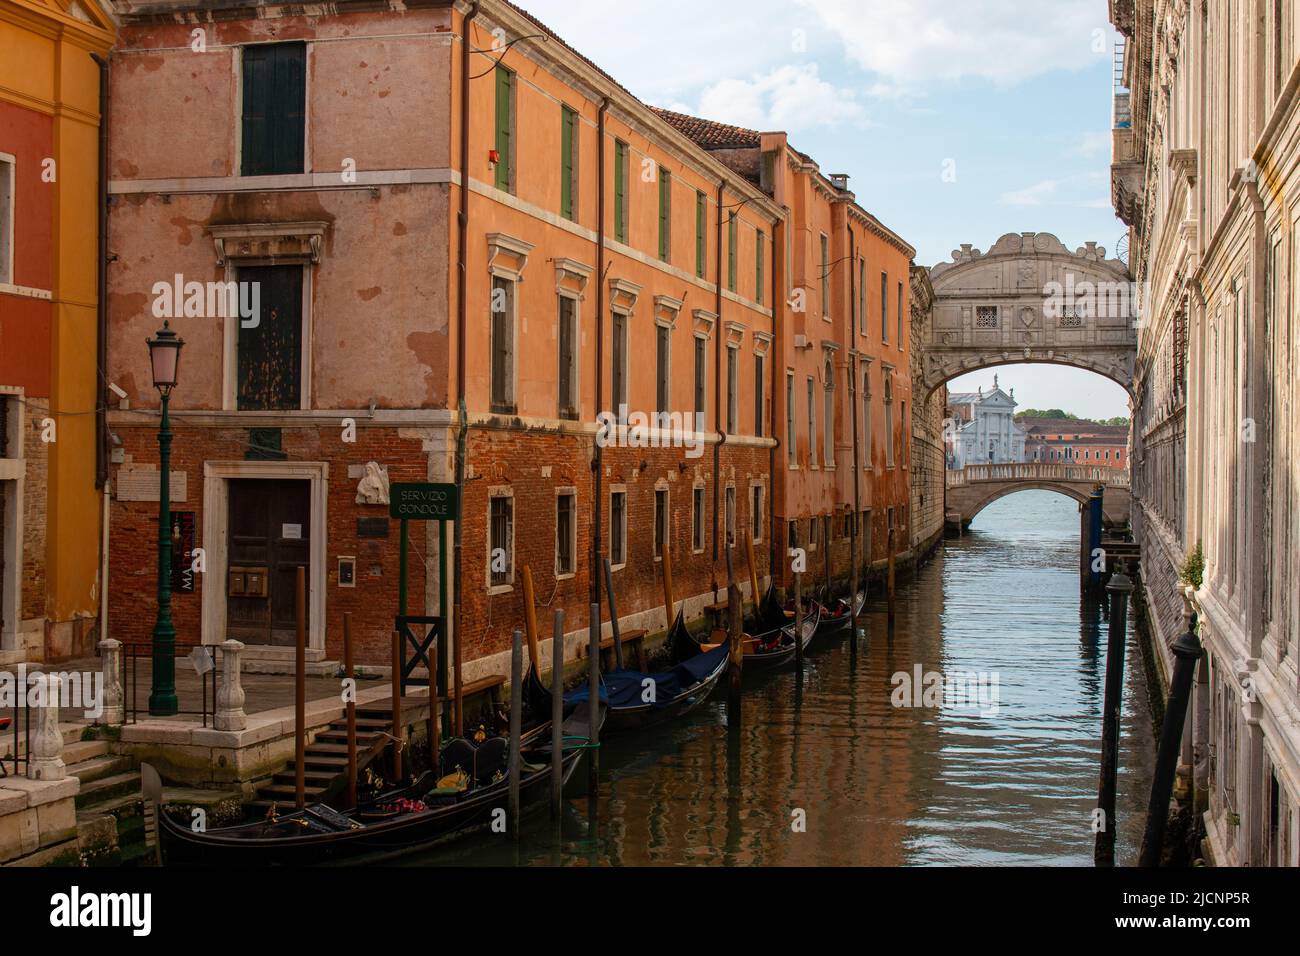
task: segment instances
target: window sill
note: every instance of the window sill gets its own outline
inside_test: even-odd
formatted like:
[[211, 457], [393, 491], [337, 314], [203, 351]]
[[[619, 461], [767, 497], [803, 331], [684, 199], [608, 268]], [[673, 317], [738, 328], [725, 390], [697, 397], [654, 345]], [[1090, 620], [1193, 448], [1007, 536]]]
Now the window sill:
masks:
[[576, 572], [570, 572], [566, 573], [557, 573], [554, 578], [558, 581], [570, 580], [576, 577]]
[[615, 572], [622, 570], [626, 567], [626, 561], [618, 564], [611, 564], [610, 571]]
[[504, 404], [490, 403], [490, 413], [500, 415], [517, 415], [517, 406], [513, 404]]
[[494, 596], [513, 592], [513, 583], [509, 584], [497, 585], [489, 586], [486, 593], [490, 596]]

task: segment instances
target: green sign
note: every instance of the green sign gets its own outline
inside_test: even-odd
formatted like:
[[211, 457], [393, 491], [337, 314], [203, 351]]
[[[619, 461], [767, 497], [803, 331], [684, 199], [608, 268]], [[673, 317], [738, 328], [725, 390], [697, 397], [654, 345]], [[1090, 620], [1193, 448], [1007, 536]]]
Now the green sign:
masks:
[[457, 488], [455, 484], [415, 483], [399, 484], [390, 486], [390, 517], [395, 519], [414, 520], [457, 520], [459, 516]]

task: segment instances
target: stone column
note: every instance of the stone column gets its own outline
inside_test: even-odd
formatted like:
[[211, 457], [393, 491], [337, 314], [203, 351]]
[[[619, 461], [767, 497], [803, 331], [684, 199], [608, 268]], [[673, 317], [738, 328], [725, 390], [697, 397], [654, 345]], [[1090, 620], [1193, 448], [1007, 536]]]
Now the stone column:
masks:
[[121, 679], [121, 642], [110, 638], [100, 641], [97, 645], [102, 655], [102, 712], [96, 723], [107, 726], [119, 725], [124, 722], [124, 695]]
[[50, 674], [37, 674], [29, 680], [36, 684], [40, 705], [35, 716], [32, 736], [29, 742], [29, 760], [26, 774], [30, 779], [51, 781], [63, 779], [67, 776], [63, 757], [63, 739], [59, 727], [59, 702], [62, 681], [59, 676]]
[[241, 653], [245, 644], [235, 640], [227, 640], [221, 646], [221, 673], [216, 696], [214, 722], [217, 730], [228, 731], [240, 731], [246, 728], [246, 715], [243, 708], [245, 696], [241, 683]]

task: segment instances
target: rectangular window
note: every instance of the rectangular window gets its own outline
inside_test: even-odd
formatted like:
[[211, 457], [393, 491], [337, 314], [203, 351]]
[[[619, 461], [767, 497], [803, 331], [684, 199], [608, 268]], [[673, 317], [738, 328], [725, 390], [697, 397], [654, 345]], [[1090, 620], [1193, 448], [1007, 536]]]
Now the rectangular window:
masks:
[[626, 544], [627, 540], [627, 514], [626, 510], [627, 496], [625, 491], [611, 492], [610, 501], [610, 558], [612, 567], [625, 565], [627, 560]]
[[888, 380], [886, 383], [884, 400], [885, 412], [885, 423], [884, 428], [886, 445], [885, 449], [886, 457], [886, 467], [890, 468], [894, 467], [895, 449], [894, 418], [894, 407]]
[[754, 412], [755, 418], [754, 435], [761, 438], [765, 432], [765, 357], [758, 353], [755, 357], [755, 391]]
[[818, 532], [819, 520], [817, 517], [809, 517], [808, 548], [809, 552], [817, 549], [819, 536]]
[[612, 318], [611, 369], [611, 398], [614, 414], [621, 416], [621, 410], [628, 402], [628, 315], [614, 311]]
[[862, 335], [866, 335], [868, 331], [867, 298], [867, 268], [865, 260], [860, 260], [858, 274], [858, 305], [859, 327]]
[[703, 192], [697, 192], [696, 201], [696, 274], [698, 278], [704, 278], [707, 266], [707, 198]]
[[751, 513], [752, 527], [751, 531], [753, 544], [761, 543], [763, 537], [764, 513], [764, 487], [756, 484], [752, 489], [752, 502]]
[[727, 433], [736, 434], [738, 426], [738, 348], [729, 346], [727, 360]]
[[672, 178], [669, 171], [660, 166], [658, 171], [659, 179], [659, 258], [666, 263], [671, 260], [671, 195]]
[[490, 402], [494, 412], [508, 414], [514, 411], [515, 388], [514, 381], [514, 350], [515, 282], [495, 275], [492, 280], [491, 323]]
[[302, 408], [303, 322], [303, 291], [304, 267], [299, 265], [241, 267], [238, 271], [238, 282], [256, 283], [259, 297], [260, 314], [257, 326], [237, 327], [237, 377], [236, 408], [240, 410], [289, 410]]
[[736, 540], [736, 489], [732, 486], [728, 486], [725, 490], [725, 523], [726, 543], [728, 548], [734, 547]]
[[786, 377], [786, 390], [785, 394], [786, 416], [785, 442], [787, 453], [788, 467], [797, 467], [797, 456], [795, 424], [794, 393], [794, 373], [788, 371]]
[[863, 414], [863, 467], [869, 469], [872, 461], [871, 451], [872, 427], [871, 391], [869, 370], [865, 370], [863, 376], [862, 394]]
[[566, 492], [557, 495], [556, 528], [556, 576], [574, 575], [576, 562], [576, 493]]
[[861, 544], [863, 560], [869, 565], [872, 557], [872, 539], [873, 535], [872, 518], [872, 511], [868, 509], [862, 512], [861, 526], [862, 530]]
[[810, 467], [817, 467], [817, 459], [816, 402], [816, 385], [814, 377], [810, 376], [807, 379], [807, 407], [808, 421], [809, 463]]
[[905, 338], [904, 333], [904, 286], [902, 282], [897, 283], [897, 345], [901, 351], [904, 347]]
[[667, 489], [655, 489], [654, 531], [653, 538], [654, 550], [656, 559], [661, 558], [665, 546], [668, 541], [668, 497], [669, 493]]
[[888, 335], [888, 278], [887, 273], [882, 272], [880, 278], [881, 308], [881, 329], [882, 343], [887, 344], [889, 340]]
[[627, 143], [615, 140], [614, 183], [614, 234], [617, 241], [624, 243], [628, 241], [627, 227], [628, 223], [628, 198], [629, 148]]
[[821, 284], [821, 313], [823, 318], [830, 318], [830, 273], [829, 250], [829, 238], [823, 233], [820, 237], [820, 246], [821, 264], [820, 268]]
[[513, 582], [513, 498], [507, 495], [490, 497], [489, 549], [490, 586], [494, 587], [507, 586]]
[[300, 42], [249, 45], [242, 48], [241, 174], [246, 176], [304, 173], [305, 121], [305, 64], [306, 44]]
[[699, 427], [700, 423], [704, 422], [707, 409], [707, 340], [697, 336], [694, 340], [694, 410], [696, 417], [695, 427]]
[[833, 380], [829, 380], [823, 389], [824, 405], [824, 423], [823, 458], [825, 466], [832, 469], [835, 463], [834, 454], [834, 411], [835, 395]]
[[671, 410], [670, 387], [671, 327], [660, 325], [656, 327], [656, 411], [667, 412]]
[[798, 524], [796, 520], [789, 520], [787, 523], [787, 546], [788, 550], [793, 550], [798, 548]]
[[578, 419], [577, 373], [578, 301], [568, 296], [560, 295], [559, 302], [558, 351], [559, 355], [558, 384], [558, 412], [560, 418], [574, 420]]
[[513, 183], [515, 132], [515, 76], [511, 71], [498, 65], [495, 69], [495, 148], [498, 154], [494, 183], [497, 189], [508, 192], [513, 192]]
[[15, 206], [16, 163], [14, 157], [8, 154], [0, 154], [0, 284], [16, 284], [14, 280], [14, 256], [16, 223]]
[[728, 220], [728, 275], [727, 286], [729, 291], [736, 292], [737, 244], [737, 217], [735, 212], [730, 212]]
[[765, 234], [760, 231], [756, 234], [755, 291], [755, 301], [762, 306], [764, 300], [765, 264]]
[[577, 163], [579, 152], [579, 118], [577, 112], [568, 106], [561, 106], [561, 215], [571, 221], [576, 221], [578, 181], [577, 176]]
[[693, 488], [692, 519], [692, 547], [695, 552], [703, 552], [705, 545], [705, 488], [697, 485]]

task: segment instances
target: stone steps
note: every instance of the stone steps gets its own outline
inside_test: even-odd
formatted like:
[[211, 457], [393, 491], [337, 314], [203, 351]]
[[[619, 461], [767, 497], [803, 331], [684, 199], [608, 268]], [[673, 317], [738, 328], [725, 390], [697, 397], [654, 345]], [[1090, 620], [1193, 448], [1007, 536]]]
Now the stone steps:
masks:
[[83, 760], [67, 767], [68, 774], [76, 777], [81, 781], [83, 788], [89, 783], [108, 776], [134, 770], [134, 760], [128, 756], [107, 754]]
[[140, 793], [141, 783], [141, 775], [137, 769], [108, 775], [82, 784], [81, 789], [76, 798], [76, 805], [79, 810], [91, 808], [98, 803], [111, 798]]

